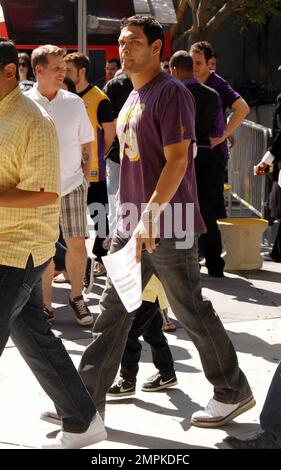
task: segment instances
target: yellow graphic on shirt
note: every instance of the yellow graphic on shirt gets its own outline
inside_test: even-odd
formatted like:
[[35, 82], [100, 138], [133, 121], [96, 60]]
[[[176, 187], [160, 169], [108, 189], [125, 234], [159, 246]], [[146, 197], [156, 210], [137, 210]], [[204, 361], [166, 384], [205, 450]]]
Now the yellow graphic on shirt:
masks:
[[120, 160], [126, 155], [131, 162], [137, 162], [140, 158], [139, 150], [138, 145], [136, 133], [132, 126], [137, 122], [140, 116], [143, 112], [145, 108], [145, 104], [135, 104], [128, 108], [122, 110], [118, 117], [117, 126], [118, 128], [122, 128], [122, 131], [119, 136], [120, 148]]

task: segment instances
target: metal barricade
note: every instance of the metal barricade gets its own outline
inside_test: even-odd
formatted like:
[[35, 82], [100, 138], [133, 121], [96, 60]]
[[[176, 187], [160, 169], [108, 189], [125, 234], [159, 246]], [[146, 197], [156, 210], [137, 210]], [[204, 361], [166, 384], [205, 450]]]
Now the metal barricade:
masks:
[[241, 204], [259, 217], [266, 217], [268, 203], [269, 183], [268, 178], [255, 176], [253, 168], [259, 161], [266, 151], [268, 147], [271, 134], [271, 130], [268, 128], [245, 119], [234, 133], [235, 143], [234, 147], [230, 151], [230, 157], [228, 165], [228, 178], [229, 182], [232, 186], [232, 197], [241, 203]]

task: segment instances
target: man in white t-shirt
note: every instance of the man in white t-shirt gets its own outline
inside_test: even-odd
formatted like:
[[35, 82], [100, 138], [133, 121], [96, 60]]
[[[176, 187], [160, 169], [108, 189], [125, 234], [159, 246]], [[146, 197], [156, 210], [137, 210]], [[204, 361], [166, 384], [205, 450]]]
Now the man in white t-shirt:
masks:
[[[66, 260], [66, 267], [71, 285], [71, 291], [69, 302], [75, 313], [77, 322], [81, 325], [91, 325], [93, 321], [92, 315], [84, 301], [82, 293], [83, 281], [87, 258], [85, 239], [88, 235], [86, 215], [87, 201], [88, 179], [90, 175], [93, 150], [94, 131], [82, 99], [73, 94], [61, 89], [66, 72], [66, 66], [64, 60], [65, 50], [53, 45], [45, 45], [37, 48], [33, 51], [31, 59], [34, 72], [37, 82], [33, 88], [27, 92], [27, 96], [43, 107], [54, 121], [60, 145], [61, 181], [61, 191], [62, 197], [61, 202], [60, 225], [62, 235], [67, 245]], [[51, 301], [51, 283], [54, 272], [54, 266], [52, 262], [43, 277], [43, 287], [45, 308], [51, 321], [53, 315]]]

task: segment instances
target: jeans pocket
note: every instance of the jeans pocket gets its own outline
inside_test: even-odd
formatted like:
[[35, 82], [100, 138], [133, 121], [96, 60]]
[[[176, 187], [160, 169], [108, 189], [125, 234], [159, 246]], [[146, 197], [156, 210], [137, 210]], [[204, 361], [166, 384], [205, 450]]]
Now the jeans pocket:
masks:
[[33, 271], [34, 265], [32, 255], [30, 254], [26, 265], [25, 272], [22, 284], [22, 287], [29, 293], [31, 292], [32, 288], [32, 278], [31, 274]]

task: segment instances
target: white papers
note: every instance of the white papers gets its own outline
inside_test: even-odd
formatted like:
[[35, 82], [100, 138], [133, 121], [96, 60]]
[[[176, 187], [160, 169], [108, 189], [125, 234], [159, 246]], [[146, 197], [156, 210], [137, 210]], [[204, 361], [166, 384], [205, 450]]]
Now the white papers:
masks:
[[107, 273], [111, 279], [116, 290], [124, 306], [129, 313], [137, 309], [142, 304], [142, 293], [141, 270], [141, 263], [137, 263], [135, 258], [136, 252], [136, 240], [133, 236], [130, 241], [122, 249], [115, 253], [103, 257], [102, 259], [107, 271]]

